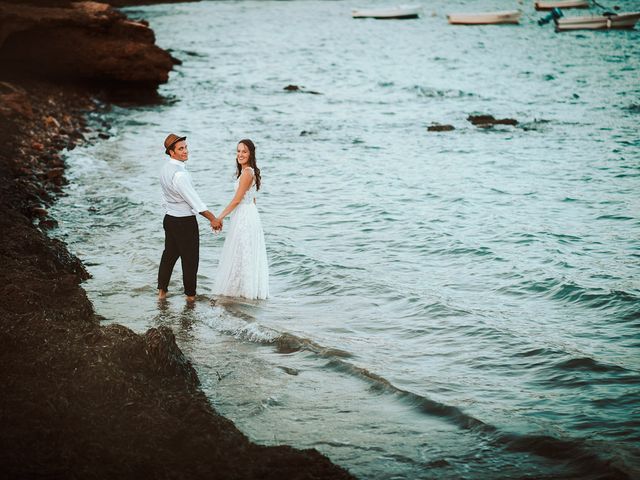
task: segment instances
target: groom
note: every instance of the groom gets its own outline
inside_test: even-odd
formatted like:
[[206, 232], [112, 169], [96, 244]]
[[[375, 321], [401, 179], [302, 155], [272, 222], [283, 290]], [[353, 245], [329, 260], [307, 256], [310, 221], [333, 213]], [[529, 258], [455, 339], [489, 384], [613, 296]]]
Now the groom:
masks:
[[222, 228], [222, 221], [216, 218], [207, 208], [193, 188], [190, 175], [185, 164], [188, 159], [188, 150], [185, 136], [179, 136], [172, 133], [164, 141], [165, 152], [170, 158], [162, 168], [160, 177], [165, 215], [163, 222], [165, 234], [165, 245], [158, 272], [158, 299], [165, 299], [173, 269], [177, 259], [181, 258], [183, 277], [184, 292], [187, 297], [187, 301], [191, 302], [195, 300], [199, 259], [199, 233], [197, 220], [195, 215], [199, 213], [208, 219], [213, 230], [218, 230]]

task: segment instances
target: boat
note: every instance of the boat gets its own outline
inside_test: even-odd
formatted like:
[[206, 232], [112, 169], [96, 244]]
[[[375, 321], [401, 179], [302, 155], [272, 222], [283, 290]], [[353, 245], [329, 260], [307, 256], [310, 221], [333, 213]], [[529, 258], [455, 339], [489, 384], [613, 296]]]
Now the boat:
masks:
[[587, 16], [563, 17], [555, 19], [556, 31], [566, 31], [586, 29], [632, 29], [640, 18], [640, 12], [625, 13], [597, 16]]
[[411, 19], [418, 18], [421, 11], [421, 6], [398, 6], [393, 7], [370, 9], [352, 9], [352, 18], [364, 18], [387, 19]]
[[503, 11], [479, 13], [455, 13], [446, 15], [450, 24], [471, 25], [500, 24], [518, 24], [522, 12], [515, 10], [513, 11]]
[[589, 0], [559, 0], [553, 1], [536, 1], [534, 4], [536, 10], [541, 11], [553, 10], [555, 8], [567, 9], [576, 8], [590, 8]]

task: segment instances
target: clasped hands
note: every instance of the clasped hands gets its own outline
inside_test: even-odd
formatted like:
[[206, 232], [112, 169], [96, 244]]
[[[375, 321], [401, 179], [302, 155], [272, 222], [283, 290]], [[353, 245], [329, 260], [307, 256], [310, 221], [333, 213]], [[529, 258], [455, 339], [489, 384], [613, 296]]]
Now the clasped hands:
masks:
[[212, 230], [217, 232], [221, 230], [222, 230], [223, 225], [223, 221], [221, 219], [215, 218], [212, 220], [210, 220], [210, 223]]

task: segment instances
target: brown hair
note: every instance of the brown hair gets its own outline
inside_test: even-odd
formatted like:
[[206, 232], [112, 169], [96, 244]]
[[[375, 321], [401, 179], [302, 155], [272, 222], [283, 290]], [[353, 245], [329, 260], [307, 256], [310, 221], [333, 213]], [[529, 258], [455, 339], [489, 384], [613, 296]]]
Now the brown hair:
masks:
[[[260, 189], [261, 181], [260, 169], [258, 168], [256, 163], [255, 146], [253, 142], [249, 139], [243, 139], [238, 142], [238, 144], [242, 143], [248, 148], [250, 153], [249, 160], [249, 165], [253, 168], [255, 175], [256, 189], [259, 190]], [[242, 170], [242, 166], [238, 162], [236, 157], [237, 174], [237, 178], [239, 178], [241, 174]]]

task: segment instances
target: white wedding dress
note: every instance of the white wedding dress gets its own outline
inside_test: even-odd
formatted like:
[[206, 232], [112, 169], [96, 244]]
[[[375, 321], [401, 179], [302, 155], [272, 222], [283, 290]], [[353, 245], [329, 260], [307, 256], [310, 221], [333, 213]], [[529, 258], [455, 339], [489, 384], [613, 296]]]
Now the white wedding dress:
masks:
[[[254, 179], [251, 186], [247, 191], [241, 201], [232, 212], [217, 271], [213, 294], [235, 297], [241, 297], [249, 299], [265, 299], [268, 295], [268, 265], [263, 230], [258, 210], [254, 201], [257, 191]], [[234, 185], [237, 191], [239, 184], [239, 178]], [[253, 176], [253, 170], [249, 166], [250, 172]]]

